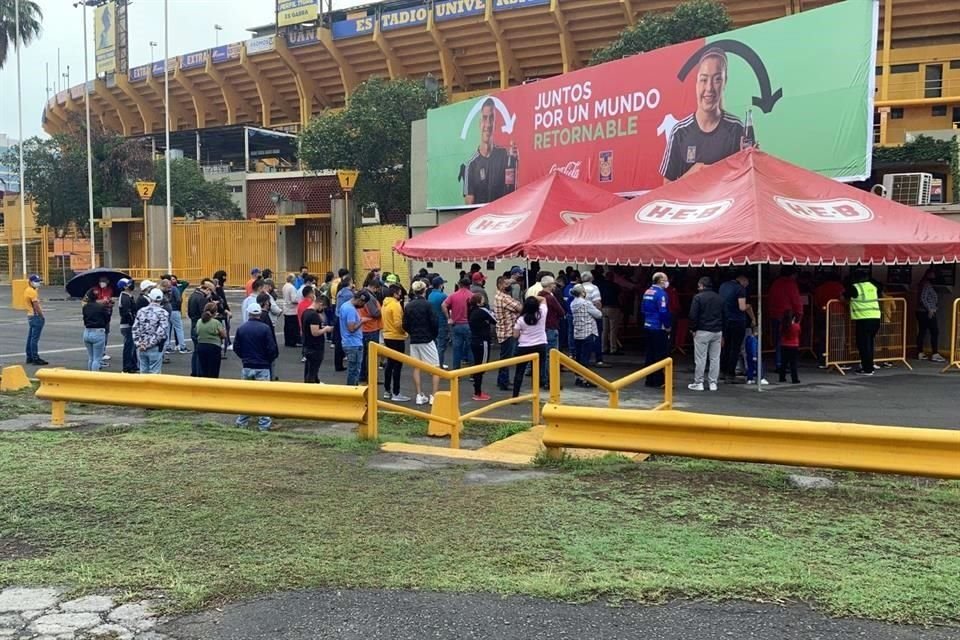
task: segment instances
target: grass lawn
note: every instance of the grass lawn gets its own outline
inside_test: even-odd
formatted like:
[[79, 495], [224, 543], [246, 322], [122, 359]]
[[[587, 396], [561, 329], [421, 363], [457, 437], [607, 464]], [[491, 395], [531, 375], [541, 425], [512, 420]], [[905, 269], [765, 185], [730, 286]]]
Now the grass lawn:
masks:
[[[594, 598], [657, 600], [678, 596], [812, 601], [826, 611], [896, 621], [931, 622], [960, 620], [960, 484], [838, 473], [839, 489], [804, 493], [787, 487], [784, 469], [663, 458], [637, 465], [611, 456], [592, 463], [562, 461], [548, 478], [508, 484], [480, 485], [463, 481], [471, 467], [456, 466], [413, 473], [388, 472], [366, 468], [374, 446], [329, 436], [258, 434], [214, 425], [184, 422], [184, 416], [157, 413], [149, 427], [0, 434], [0, 584], [70, 585], [81, 591], [115, 587], [132, 593], [165, 590], [178, 611], [268, 591], [315, 586], [412, 588], [528, 594], [576, 601]], [[381, 424], [386, 432], [423, 429], [421, 424]]]

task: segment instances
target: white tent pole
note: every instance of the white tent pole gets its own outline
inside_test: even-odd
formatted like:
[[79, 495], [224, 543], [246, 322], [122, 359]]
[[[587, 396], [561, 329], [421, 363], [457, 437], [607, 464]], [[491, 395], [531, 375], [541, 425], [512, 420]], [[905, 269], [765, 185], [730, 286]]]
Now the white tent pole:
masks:
[[762, 367], [763, 358], [762, 353], [762, 295], [762, 263], [758, 263], [757, 267], [758, 271], [757, 284], [757, 358], [757, 368], [755, 381], [757, 386], [758, 392], [762, 392], [762, 386], [761, 381], [764, 379]]

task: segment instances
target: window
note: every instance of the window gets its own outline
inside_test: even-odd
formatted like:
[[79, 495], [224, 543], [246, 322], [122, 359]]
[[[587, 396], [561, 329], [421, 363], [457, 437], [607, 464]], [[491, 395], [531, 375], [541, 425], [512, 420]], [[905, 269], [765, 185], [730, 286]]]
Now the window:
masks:
[[934, 65], [925, 65], [925, 85], [924, 98], [937, 98], [942, 96], [943, 64], [938, 64]]
[[875, 69], [875, 75], [882, 75], [883, 71], [883, 67], [881, 66], [876, 66]]
[[937, 106], [933, 106], [931, 110], [931, 115], [934, 117], [943, 117], [947, 115], [947, 107], [944, 105], [939, 105]]
[[890, 112], [890, 119], [903, 119], [904, 115], [904, 108], [892, 108]]
[[960, 60], [951, 60], [949, 64], [949, 68], [952, 70], [960, 69]]
[[881, 138], [881, 114], [875, 111], [873, 119], [873, 144], [880, 144]]
[[919, 64], [916, 63], [912, 64], [907, 64], [891, 65], [890, 69], [892, 74], [913, 73], [919, 72]]
[[960, 126], [960, 107], [954, 107], [953, 109], [952, 122], [956, 125]]

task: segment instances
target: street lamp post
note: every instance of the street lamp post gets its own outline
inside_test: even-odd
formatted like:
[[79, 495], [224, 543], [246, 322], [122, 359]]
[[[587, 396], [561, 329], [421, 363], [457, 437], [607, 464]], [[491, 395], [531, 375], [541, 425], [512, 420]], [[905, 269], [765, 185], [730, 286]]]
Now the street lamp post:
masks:
[[26, 281], [28, 271], [27, 262], [26, 227], [26, 215], [25, 200], [26, 196], [23, 148], [24, 141], [23, 137], [22, 116], [21, 63], [21, 53], [22, 43], [20, 29], [20, 0], [15, 0], [14, 21], [14, 30], [15, 36], [14, 40], [16, 51], [16, 64], [18, 115], [18, 129], [19, 175], [20, 185], [19, 189], [20, 211], [20, 227], [23, 277]]
[[88, 46], [87, 17], [87, 5], [84, 1], [80, 6], [83, 12], [84, 66], [84, 79], [86, 130], [87, 166], [88, 210], [90, 233], [90, 252], [91, 268], [96, 268], [95, 226], [93, 198], [92, 159], [91, 125], [90, 106]]
[[167, 227], [167, 272], [171, 274], [173, 270], [172, 259], [172, 225], [173, 211], [171, 203], [171, 165], [170, 132], [169, 97], [169, 29], [168, 0], [164, 0], [164, 106], [165, 112], [164, 116], [165, 122], [165, 175]]
[[215, 36], [215, 46], [219, 46], [219, 32], [223, 30], [223, 29], [222, 25], [218, 24], [214, 24]]
[[150, 41], [149, 44], [151, 52], [150, 57], [150, 62], [152, 63], [155, 59], [154, 51], [157, 44], [155, 41]]

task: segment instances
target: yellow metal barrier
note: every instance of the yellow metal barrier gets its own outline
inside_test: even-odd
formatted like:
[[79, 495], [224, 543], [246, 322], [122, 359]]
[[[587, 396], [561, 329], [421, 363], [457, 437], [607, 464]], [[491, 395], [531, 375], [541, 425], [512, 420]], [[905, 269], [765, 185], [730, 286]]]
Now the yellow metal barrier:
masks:
[[619, 391], [637, 382], [658, 371], [663, 370], [665, 375], [664, 396], [664, 401], [652, 410], [668, 410], [672, 408], [673, 394], [673, 358], [668, 358], [611, 382], [559, 351], [555, 349], [550, 352], [550, 369], [549, 373], [550, 393], [550, 402], [556, 404], [560, 403], [560, 384], [561, 366], [568, 369], [597, 386], [605, 390], [609, 394], [608, 403], [609, 408], [619, 408]]
[[952, 317], [951, 330], [950, 353], [948, 357], [948, 364], [941, 372], [946, 372], [954, 367], [960, 369], [960, 297], [954, 301]]
[[[426, 364], [408, 355], [372, 342], [368, 351], [368, 378], [367, 399], [370, 409], [365, 429], [361, 430], [360, 438], [378, 439], [377, 409], [385, 409], [429, 421], [441, 423], [450, 427], [450, 448], [459, 449], [459, 437], [463, 422], [467, 420], [479, 420], [482, 415], [504, 406], [531, 402], [531, 422], [538, 425], [540, 421], [540, 385], [539, 354], [531, 354], [453, 370], [446, 370]], [[428, 413], [397, 404], [384, 401], [379, 398], [378, 371], [378, 360], [381, 356], [392, 359], [417, 369], [430, 376], [436, 376], [450, 384], [450, 402], [445, 414], [438, 405], [435, 413]], [[496, 371], [505, 366], [515, 366], [523, 362], [530, 362], [532, 367], [532, 393], [491, 403], [466, 414], [460, 415], [459, 379], [478, 373]]]
[[[850, 316], [848, 304], [839, 300], [829, 300], [826, 309], [826, 342], [825, 365], [845, 375], [841, 365], [859, 364], [860, 360], [859, 352], [857, 347], [855, 325]], [[881, 324], [875, 340], [874, 362], [900, 362], [912, 370], [911, 366], [907, 360], [907, 301], [901, 298], [881, 298], [879, 302], [881, 307]]]
[[368, 416], [365, 387], [199, 378], [169, 375], [138, 375], [70, 370], [59, 368], [48, 368], [37, 371], [40, 384], [35, 396], [52, 402], [53, 425], [63, 426], [66, 402], [76, 402], [160, 409], [271, 416], [359, 423], [362, 433]]
[[549, 448], [570, 447], [651, 453], [691, 457], [915, 475], [945, 478], [960, 478], [960, 431], [950, 430], [861, 425], [857, 424], [739, 417], [671, 411], [653, 411], [576, 407], [569, 407], [551, 403], [544, 407], [543, 414], [546, 424], [542, 443]]

